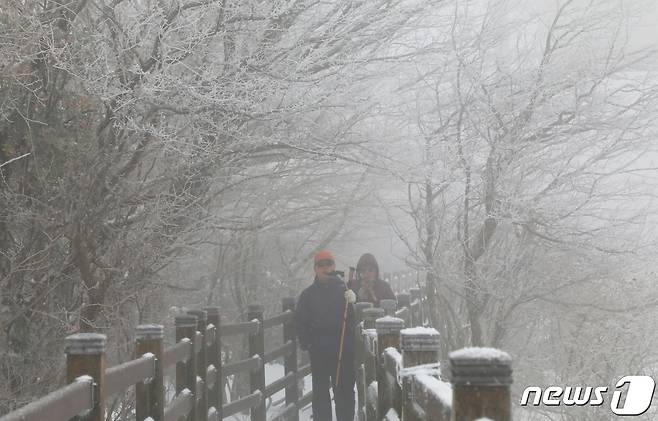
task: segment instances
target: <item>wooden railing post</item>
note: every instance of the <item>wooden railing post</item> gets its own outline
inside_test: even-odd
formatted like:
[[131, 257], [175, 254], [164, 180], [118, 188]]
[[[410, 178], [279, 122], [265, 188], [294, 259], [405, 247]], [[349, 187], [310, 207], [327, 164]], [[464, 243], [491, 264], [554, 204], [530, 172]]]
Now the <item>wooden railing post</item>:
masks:
[[105, 350], [106, 336], [101, 334], [91, 333], [81, 333], [72, 335], [66, 337], [66, 351], [67, 383], [71, 383], [77, 378], [84, 375], [92, 377], [94, 390], [93, 391], [94, 405], [85, 420], [92, 421], [104, 421], [105, 413], [105, 368], [106, 363], [105, 356]]
[[400, 351], [400, 332], [404, 327], [404, 322], [401, 318], [387, 317], [376, 319], [377, 340], [378, 346], [377, 354], [378, 356], [377, 370], [378, 392], [378, 411], [380, 420], [393, 405], [392, 390], [392, 385], [388, 383], [388, 379], [383, 362], [384, 360], [382, 356], [386, 348], [393, 347]]
[[[179, 394], [183, 389], [188, 389], [191, 393], [195, 403], [197, 395], [196, 386], [196, 355], [194, 343], [197, 325], [197, 319], [195, 315], [186, 314], [184, 315], [179, 315], [175, 317], [175, 328], [176, 342], [180, 342], [184, 338], [188, 339], [192, 348], [191, 355], [188, 361], [177, 363], [176, 370], [176, 393]], [[192, 408], [187, 419], [189, 421], [196, 421], [196, 405], [192, 405]]]
[[[286, 375], [289, 373], [294, 373], [295, 377], [295, 381], [289, 386], [285, 387], [285, 400], [286, 406], [297, 403], [299, 396], [297, 377], [298, 366], [297, 355], [297, 346], [295, 346], [292, 352], [284, 358], [284, 371]], [[294, 320], [294, 316], [287, 322], [283, 324], [283, 339], [284, 343], [290, 341], [296, 344], [296, 332]], [[294, 315], [295, 309], [295, 297], [287, 297], [282, 299], [282, 307], [283, 311], [291, 311]], [[292, 421], [299, 421], [299, 410], [294, 410], [289, 418]]]
[[201, 345], [200, 349], [194, 349], [197, 353], [196, 372], [196, 376], [200, 377], [202, 381], [200, 384], [200, 390], [197, 390], [197, 407], [196, 421], [207, 421], [208, 410], [207, 377], [206, 333], [207, 321], [207, 314], [205, 310], [189, 310], [188, 313], [197, 317], [196, 335], [200, 334], [201, 340]]
[[[259, 355], [262, 361], [265, 353], [264, 344], [263, 313], [263, 307], [260, 305], [249, 305], [247, 317], [248, 321], [256, 319], [260, 322], [259, 328], [257, 332], [249, 337], [249, 356]], [[260, 368], [250, 373], [250, 390], [252, 394], [258, 390], [264, 394], [265, 390], [265, 370], [264, 363], [261, 363]], [[266, 421], [266, 412], [265, 399], [263, 398], [258, 405], [251, 409], [251, 421]]]
[[[358, 403], [357, 405], [358, 409], [357, 413], [359, 421], [365, 421], [365, 390], [366, 386], [365, 382], [364, 347], [364, 343], [363, 332], [359, 326], [355, 331], [356, 357], [355, 355], [356, 375], [357, 397]], [[363, 321], [363, 309], [372, 308], [372, 303], [368, 302], [357, 302], [355, 305], [355, 316], [358, 325]]]
[[[363, 310], [373, 307], [372, 303], [368, 302], [357, 302], [354, 306], [357, 324], [363, 320]], [[360, 336], [360, 333], [356, 333], [359, 334]]]
[[412, 326], [422, 326], [423, 322], [422, 313], [421, 290], [418, 288], [410, 288], [409, 291], [411, 304], [411, 308]]
[[367, 308], [362, 311], [363, 317], [364, 329], [376, 329], [375, 322], [376, 320], [384, 316], [384, 309], [380, 308]]
[[149, 417], [155, 421], [164, 421], [164, 411], [165, 407], [164, 392], [164, 380], [162, 364], [162, 360], [164, 353], [164, 327], [160, 325], [149, 324], [136, 326], [136, 334], [135, 357], [139, 358], [147, 353], [153, 354], [155, 358], [154, 376], [149, 383], [140, 382], [135, 386], [136, 398], [136, 420], [142, 420]]
[[208, 403], [209, 407], [214, 407], [218, 415], [218, 419], [222, 420], [222, 415], [223, 398], [222, 389], [223, 385], [222, 378], [221, 340], [221, 321], [220, 308], [216, 306], [204, 307], [207, 315], [207, 321], [208, 325], [212, 324], [214, 327], [214, 339], [212, 343], [208, 348], [207, 359], [207, 363], [214, 366], [216, 371], [216, 379], [211, 390], [208, 391]]
[[512, 421], [510, 387], [512, 379], [511, 357], [506, 353], [492, 348], [467, 348], [450, 353], [449, 358], [453, 389], [452, 416], [452, 421], [473, 421], [481, 418], [499, 421]]
[[382, 299], [384, 300], [380, 300], [380, 306], [384, 311], [386, 316], [394, 316], [397, 308], [397, 301], [394, 299]]
[[[373, 402], [368, 402], [368, 388], [373, 381], [377, 380], [377, 350], [376, 348], [372, 350], [374, 355], [372, 355], [368, 352], [364, 352], [365, 359], [364, 363], [365, 371], [365, 389], [364, 397], [366, 414], [366, 418], [368, 421], [377, 419], [377, 405], [369, 405]], [[378, 308], [367, 308], [363, 310], [363, 325], [364, 329], [375, 329], [375, 320], [376, 320], [384, 316], [384, 309]]]
[[[439, 355], [439, 332], [432, 328], [412, 328], [400, 330], [400, 338], [402, 353], [402, 363], [404, 369], [421, 365], [434, 364], [438, 367]], [[413, 407], [413, 397], [411, 392], [413, 385], [413, 379], [407, 375], [402, 375], [402, 382], [403, 397], [402, 408], [402, 419], [406, 421], [412, 421], [416, 420], [415, 413], [412, 409]], [[434, 419], [429, 413], [427, 419]]]

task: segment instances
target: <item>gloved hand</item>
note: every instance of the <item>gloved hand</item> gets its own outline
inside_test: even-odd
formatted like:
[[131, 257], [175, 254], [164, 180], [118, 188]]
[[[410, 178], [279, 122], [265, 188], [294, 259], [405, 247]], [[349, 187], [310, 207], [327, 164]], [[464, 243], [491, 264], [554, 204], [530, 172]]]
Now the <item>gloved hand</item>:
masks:
[[348, 289], [347, 289], [344, 294], [345, 298], [348, 303], [353, 304], [356, 302], [356, 295], [352, 290]]

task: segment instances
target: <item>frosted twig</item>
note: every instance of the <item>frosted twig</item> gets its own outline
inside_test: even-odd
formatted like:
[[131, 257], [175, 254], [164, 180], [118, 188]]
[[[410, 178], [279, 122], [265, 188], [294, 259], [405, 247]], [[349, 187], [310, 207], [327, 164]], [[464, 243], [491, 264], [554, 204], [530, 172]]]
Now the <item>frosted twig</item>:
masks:
[[28, 156], [31, 155], [31, 151], [27, 153], [22, 155], [11, 159], [1, 164], [0, 163], [0, 168], [4, 167], [4, 166]]

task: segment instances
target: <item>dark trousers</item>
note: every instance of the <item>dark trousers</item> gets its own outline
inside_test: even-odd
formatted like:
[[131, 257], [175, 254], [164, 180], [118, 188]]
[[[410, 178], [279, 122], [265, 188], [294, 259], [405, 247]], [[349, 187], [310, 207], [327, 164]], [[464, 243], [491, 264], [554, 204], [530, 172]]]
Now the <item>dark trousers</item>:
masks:
[[322, 350], [314, 350], [310, 352], [312, 376], [312, 405], [314, 421], [332, 421], [332, 414], [329, 390], [330, 383], [333, 389], [337, 421], [353, 421], [355, 412], [355, 395], [354, 390], [355, 382], [354, 359], [354, 347], [350, 344], [344, 348], [343, 352], [338, 386], [335, 383], [338, 355], [334, 352], [329, 353]]

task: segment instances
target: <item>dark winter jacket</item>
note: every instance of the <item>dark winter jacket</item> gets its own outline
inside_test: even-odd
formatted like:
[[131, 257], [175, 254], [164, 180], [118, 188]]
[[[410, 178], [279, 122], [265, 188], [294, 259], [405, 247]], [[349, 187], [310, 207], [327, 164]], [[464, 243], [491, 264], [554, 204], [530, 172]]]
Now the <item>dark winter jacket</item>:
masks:
[[[337, 277], [332, 277], [327, 283], [323, 284], [316, 279], [313, 284], [302, 292], [297, 303], [295, 318], [297, 332], [301, 348], [312, 352], [319, 351], [328, 353], [332, 355], [338, 352], [344, 311], [346, 303], [344, 294], [346, 287], [343, 281]], [[355, 322], [353, 306], [349, 304], [344, 341], [344, 347], [353, 348]]]
[[[396, 299], [395, 295], [387, 281], [376, 278], [372, 291], [367, 291], [362, 286], [362, 280], [357, 279], [349, 283], [349, 288], [353, 290], [357, 295], [357, 302], [369, 302], [373, 303], [373, 306], [378, 307], [382, 299]], [[374, 298], [372, 295], [374, 292]]]

